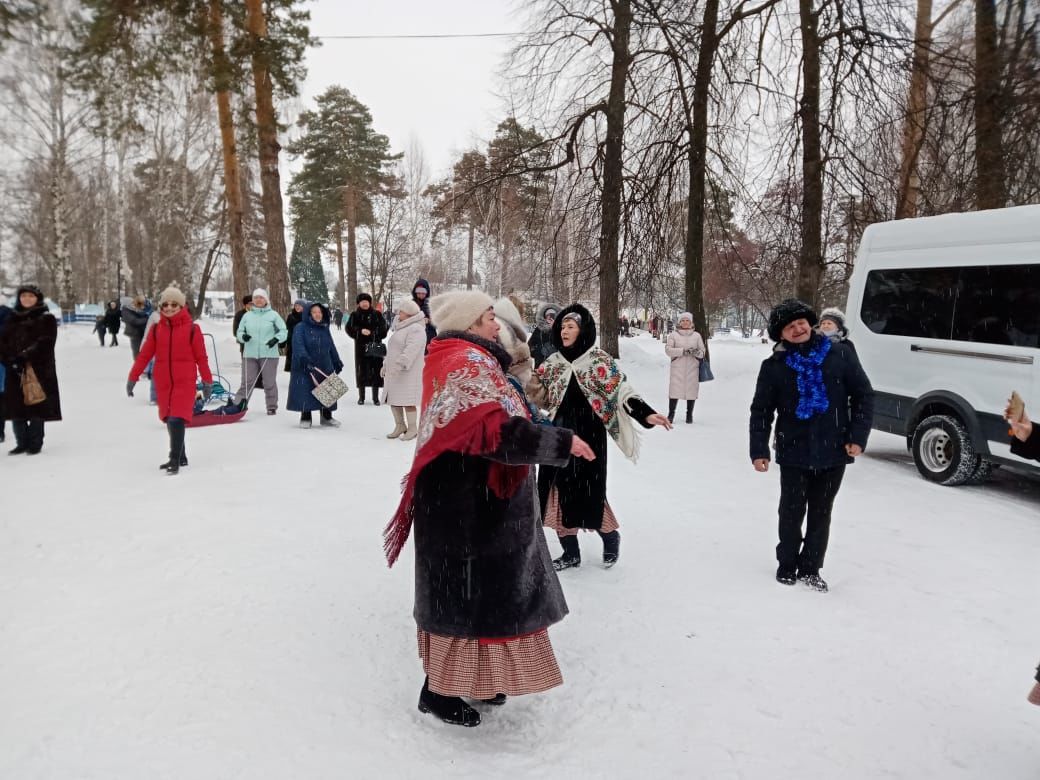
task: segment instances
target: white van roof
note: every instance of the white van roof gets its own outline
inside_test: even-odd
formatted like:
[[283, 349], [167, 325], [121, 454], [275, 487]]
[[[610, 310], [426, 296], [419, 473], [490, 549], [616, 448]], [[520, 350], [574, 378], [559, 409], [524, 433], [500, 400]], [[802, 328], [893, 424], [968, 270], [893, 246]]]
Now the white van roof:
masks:
[[1008, 208], [951, 214], [878, 223], [868, 226], [862, 236], [861, 251], [869, 249], [871, 253], [891, 251], [966, 245], [1040, 242], [1040, 204]]

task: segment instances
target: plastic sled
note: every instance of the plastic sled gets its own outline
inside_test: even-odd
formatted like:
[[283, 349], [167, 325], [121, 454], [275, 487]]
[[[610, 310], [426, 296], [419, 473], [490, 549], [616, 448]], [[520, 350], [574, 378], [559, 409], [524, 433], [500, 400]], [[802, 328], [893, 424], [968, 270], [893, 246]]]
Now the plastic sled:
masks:
[[246, 413], [246, 408], [239, 408], [237, 404], [230, 403], [207, 410], [201, 401], [197, 401], [194, 408], [193, 416], [187, 423], [187, 427], [202, 427], [234, 423], [242, 419]]

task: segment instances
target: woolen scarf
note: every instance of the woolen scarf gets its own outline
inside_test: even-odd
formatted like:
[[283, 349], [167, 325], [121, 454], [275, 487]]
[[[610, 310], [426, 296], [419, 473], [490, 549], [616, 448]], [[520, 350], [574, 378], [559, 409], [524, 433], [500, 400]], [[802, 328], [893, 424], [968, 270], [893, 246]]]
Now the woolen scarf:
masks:
[[[443, 453], [452, 452], [476, 456], [493, 452], [500, 445], [502, 425], [514, 416], [530, 417], [526, 405], [505, 376], [512, 358], [499, 345], [468, 333], [446, 332], [431, 341], [424, 365], [422, 406], [415, 455], [411, 470], [403, 481], [403, 495], [397, 510], [384, 530], [384, 550], [390, 567], [396, 561], [409, 536], [414, 517], [413, 489], [421, 470]], [[529, 472], [529, 465], [517, 466], [494, 462], [489, 468], [488, 487], [498, 498], [510, 498], [523, 483]]]

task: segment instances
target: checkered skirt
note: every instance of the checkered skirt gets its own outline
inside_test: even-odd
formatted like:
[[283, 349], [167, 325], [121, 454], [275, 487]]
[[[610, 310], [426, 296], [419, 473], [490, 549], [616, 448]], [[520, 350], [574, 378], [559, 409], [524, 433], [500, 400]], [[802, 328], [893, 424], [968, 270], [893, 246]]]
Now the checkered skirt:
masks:
[[[546, 509], [542, 525], [555, 531], [559, 537], [576, 536], [580, 530], [592, 531], [597, 529], [566, 528], [563, 523], [563, 519], [559, 501], [558, 488], [553, 487], [548, 497]], [[619, 530], [619, 525], [609, 503], [605, 499], [602, 525], [599, 530], [604, 534]]]
[[475, 699], [489, 699], [501, 693], [511, 696], [542, 692], [562, 684], [563, 680], [546, 630], [501, 642], [486, 643], [482, 640], [437, 635], [419, 629], [417, 633], [419, 654], [432, 691], [445, 696], [462, 696]]

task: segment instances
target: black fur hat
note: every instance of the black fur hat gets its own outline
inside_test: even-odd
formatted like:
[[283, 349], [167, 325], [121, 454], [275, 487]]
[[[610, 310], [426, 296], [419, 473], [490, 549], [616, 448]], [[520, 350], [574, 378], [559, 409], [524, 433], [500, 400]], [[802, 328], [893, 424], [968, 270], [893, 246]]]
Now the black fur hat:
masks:
[[806, 319], [812, 327], [818, 323], [817, 315], [811, 306], [798, 299], [788, 298], [773, 307], [769, 317], [768, 335], [775, 342], [781, 341], [781, 334], [784, 328], [790, 323], [800, 319]]

